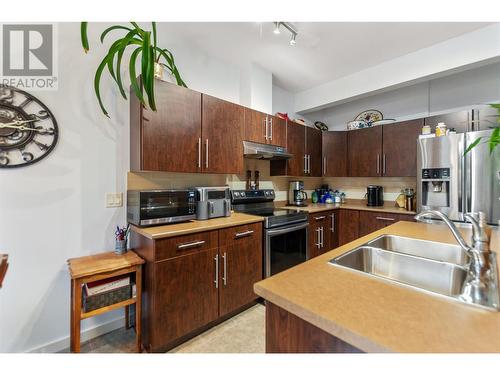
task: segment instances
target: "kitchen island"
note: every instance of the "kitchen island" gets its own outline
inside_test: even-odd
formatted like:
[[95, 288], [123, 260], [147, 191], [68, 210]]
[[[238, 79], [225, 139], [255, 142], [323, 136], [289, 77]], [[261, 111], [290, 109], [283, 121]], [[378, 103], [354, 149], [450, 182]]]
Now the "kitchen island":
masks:
[[[455, 240], [446, 225], [416, 223], [400, 221], [319, 256], [307, 262], [259, 282], [254, 285], [255, 292], [266, 300], [266, 352], [273, 352], [496, 352], [500, 352], [500, 313], [471, 306], [443, 297], [427, 293], [352, 271], [330, 265], [328, 261], [361, 245], [372, 239], [384, 234], [389, 234], [455, 244]], [[500, 248], [500, 234], [494, 229], [491, 240], [491, 250], [497, 252]], [[470, 229], [460, 228], [465, 239], [470, 239]]]

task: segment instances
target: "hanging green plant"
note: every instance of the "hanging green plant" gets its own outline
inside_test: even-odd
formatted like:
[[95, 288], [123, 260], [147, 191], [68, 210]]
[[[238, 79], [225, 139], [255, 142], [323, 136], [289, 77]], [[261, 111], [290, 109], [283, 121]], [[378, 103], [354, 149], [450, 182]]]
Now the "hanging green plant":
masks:
[[[500, 143], [500, 125], [496, 125], [489, 139], [482, 143], [488, 143], [490, 155]], [[478, 137], [473, 143], [469, 145], [464, 153], [464, 155], [471, 151], [475, 147], [482, 142], [483, 137]], [[491, 104], [489, 105], [497, 110], [498, 114], [496, 122], [500, 124], [500, 103], [496, 104]]]
[[[94, 89], [101, 109], [105, 115], [109, 117], [108, 113], [102, 101], [100, 90], [100, 82], [103, 72], [107, 68], [114, 81], [115, 81], [123, 98], [127, 99], [122, 80], [121, 73], [121, 69], [122, 59], [126, 49], [130, 46], [135, 47], [129, 59], [129, 73], [132, 89], [134, 93], [143, 105], [148, 105], [152, 110], [156, 111], [156, 106], [154, 94], [155, 71], [159, 75], [165, 67], [170, 72], [179, 86], [187, 87], [184, 81], [183, 81], [177, 68], [172, 53], [167, 49], [163, 49], [157, 46], [157, 38], [156, 23], [152, 21], [152, 31], [145, 31], [135, 22], [130, 22], [132, 27], [120, 25], [116, 25], [109, 27], [102, 32], [100, 39], [102, 44], [105, 38], [111, 31], [118, 30], [123, 30], [126, 34], [112, 43], [106, 55], [97, 68], [94, 80]], [[81, 42], [85, 52], [89, 51], [89, 43], [87, 30], [88, 22], [81, 22]], [[140, 53], [141, 57], [141, 73], [142, 85], [139, 83], [136, 72], [136, 63]]]

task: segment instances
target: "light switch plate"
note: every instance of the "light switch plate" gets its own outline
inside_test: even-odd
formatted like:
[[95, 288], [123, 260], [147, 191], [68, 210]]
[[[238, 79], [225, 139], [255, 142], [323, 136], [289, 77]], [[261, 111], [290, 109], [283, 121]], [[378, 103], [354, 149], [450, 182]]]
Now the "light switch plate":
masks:
[[123, 203], [123, 194], [121, 193], [107, 193], [106, 196], [106, 208], [122, 207]]

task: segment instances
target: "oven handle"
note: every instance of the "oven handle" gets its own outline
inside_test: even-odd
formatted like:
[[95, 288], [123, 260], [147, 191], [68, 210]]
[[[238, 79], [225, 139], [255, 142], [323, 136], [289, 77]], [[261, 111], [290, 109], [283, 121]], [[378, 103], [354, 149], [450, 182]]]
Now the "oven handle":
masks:
[[266, 231], [266, 235], [274, 236], [275, 235], [284, 234], [303, 229], [308, 227], [310, 223], [306, 222], [304, 224], [298, 225], [292, 225], [284, 228], [276, 229], [267, 229]]

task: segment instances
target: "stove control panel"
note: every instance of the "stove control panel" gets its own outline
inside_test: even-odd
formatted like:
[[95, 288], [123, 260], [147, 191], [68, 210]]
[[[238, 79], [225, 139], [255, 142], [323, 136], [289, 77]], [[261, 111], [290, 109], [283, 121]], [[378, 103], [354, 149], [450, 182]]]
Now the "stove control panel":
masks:
[[275, 193], [273, 189], [261, 189], [257, 190], [232, 190], [231, 193], [233, 203], [243, 203], [256, 202], [273, 201], [275, 198]]

